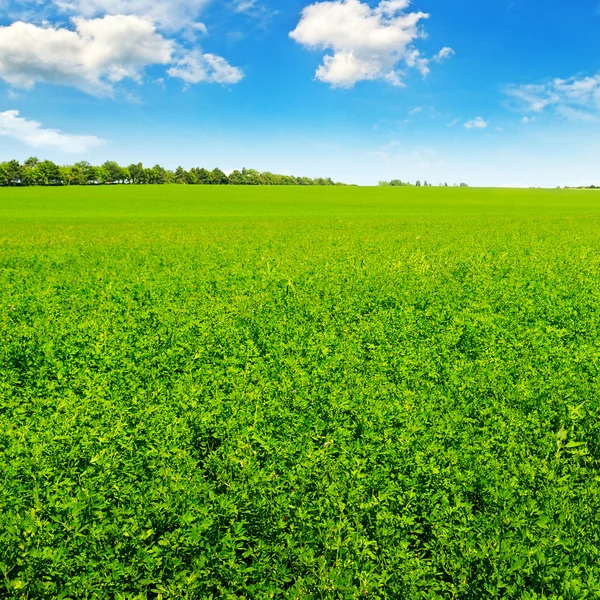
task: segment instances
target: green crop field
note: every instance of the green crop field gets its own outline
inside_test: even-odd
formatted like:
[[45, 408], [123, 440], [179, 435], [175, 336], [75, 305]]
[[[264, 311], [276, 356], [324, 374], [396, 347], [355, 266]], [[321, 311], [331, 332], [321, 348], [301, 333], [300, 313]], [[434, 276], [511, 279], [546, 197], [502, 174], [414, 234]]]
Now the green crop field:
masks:
[[14, 599], [237, 599], [298, 598], [480, 599], [487, 598], [600, 599], [600, 191], [489, 190], [442, 188], [289, 188], [185, 186], [105, 187], [0, 189], [0, 597]]

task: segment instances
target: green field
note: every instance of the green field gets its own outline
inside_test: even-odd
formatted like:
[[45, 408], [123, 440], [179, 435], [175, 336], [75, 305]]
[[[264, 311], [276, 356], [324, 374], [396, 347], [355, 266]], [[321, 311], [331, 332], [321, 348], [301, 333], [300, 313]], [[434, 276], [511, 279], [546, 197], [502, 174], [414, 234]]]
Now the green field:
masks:
[[486, 598], [600, 599], [600, 192], [431, 188], [108, 187], [0, 189], [0, 598], [234, 599], [299, 598], [479, 599]]

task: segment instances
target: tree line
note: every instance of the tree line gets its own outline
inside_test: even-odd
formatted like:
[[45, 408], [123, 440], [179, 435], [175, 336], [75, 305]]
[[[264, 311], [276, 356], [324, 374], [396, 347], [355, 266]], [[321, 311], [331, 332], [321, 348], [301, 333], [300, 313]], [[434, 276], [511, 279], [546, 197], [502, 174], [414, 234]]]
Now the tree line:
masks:
[[[389, 181], [380, 181], [378, 186], [389, 187], [433, 187], [433, 184], [429, 183], [425, 180], [422, 185], [421, 180], [417, 180], [415, 184], [409, 182], [405, 182], [398, 179], [396, 179]], [[451, 186], [447, 183], [440, 183], [438, 187], [469, 187], [467, 183], [454, 184]]]
[[347, 184], [335, 182], [330, 178], [312, 178], [261, 172], [251, 169], [237, 170], [228, 175], [218, 168], [211, 170], [203, 168], [194, 168], [187, 170], [180, 166], [174, 171], [156, 165], [151, 168], [146, 168], [140, 163], [123, 167], [114, 161], [108, 161], [98, 167], [84, 161], [72, 165], [60, 166], [51, 161], [31, 157], [22, 164], [16, 160], [0, 163], [0, 186], [60, 186], [116, 184], [177, 184], [234, 185], [279, 185], [338, 186]]

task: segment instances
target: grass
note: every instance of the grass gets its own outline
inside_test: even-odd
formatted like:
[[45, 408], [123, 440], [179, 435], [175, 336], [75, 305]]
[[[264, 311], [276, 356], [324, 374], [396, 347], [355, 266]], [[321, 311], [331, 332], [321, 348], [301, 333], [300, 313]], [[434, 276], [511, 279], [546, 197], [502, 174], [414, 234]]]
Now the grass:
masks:
[[166, 187], [0, 189], [0, 598], [463, 598], [600, 598], [600, 194], [574, 191], [438, 189]]

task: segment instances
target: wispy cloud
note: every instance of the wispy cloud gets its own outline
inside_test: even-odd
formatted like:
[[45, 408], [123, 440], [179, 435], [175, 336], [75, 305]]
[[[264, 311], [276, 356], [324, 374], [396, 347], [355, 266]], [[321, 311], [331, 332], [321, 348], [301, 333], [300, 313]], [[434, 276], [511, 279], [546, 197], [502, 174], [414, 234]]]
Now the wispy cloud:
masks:
[[600, 73], [594, 76], [582, 77], [573, 77], [566, 79], [557, 78], [542, 84], [510, 85], [505, 90], [506, 94], [516, 102], [516, 108], [528, 113], [541, 113], [545, 111], [551, 111], [568, 119], [573, 120], [597, 121], [600, 116]]
[[0, 113], [0, 136], [10, 137], [34, 148], [53, 149], [73, 153], [83, 153], [95, 147], [103, 145], [105, 141], [95, 136], [68, 134], [56, 129], [50, 129], [42, 127], [41, 123], [20, 117], [18, 110], [11, 110]]

